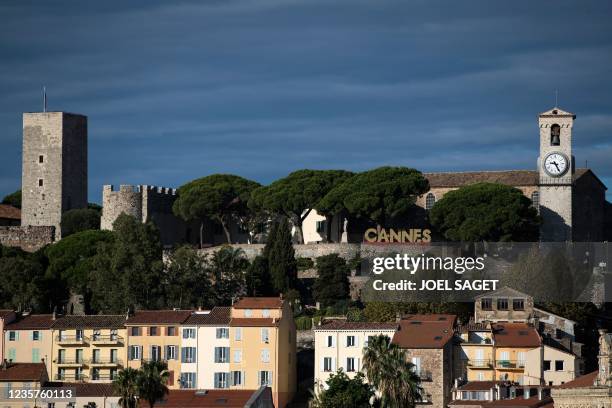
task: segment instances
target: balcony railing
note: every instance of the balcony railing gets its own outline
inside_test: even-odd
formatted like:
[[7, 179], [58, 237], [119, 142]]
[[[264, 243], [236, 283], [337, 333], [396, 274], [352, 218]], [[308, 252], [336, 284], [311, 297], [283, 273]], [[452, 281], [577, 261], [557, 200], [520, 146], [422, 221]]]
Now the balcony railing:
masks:
[[468, 361], [468, 366], [474, 368], [492, 368], [493, 364], [492, 360], [486, 359], [474, 359]]
[[105, 344], [112, 345], [123, 343], [124, 340], [122, 336], [114, 335], [92, 335], [91, 338], [91, 343], [94, 344], [101, 345]]
[[497, 360], [495, 364], [496, 368], [501, 369], [523, 369], [525, 366], [525, 361], [513, 360]]
[[112, 381], [116, 379], [117, 378], [117, 374], [98, 374], [92, 373], [91, 377], [91, 381]]
[[89, 363], [91, 365], [122, 365], [122, 360], [118, 358], [92, 358]]
[[58, 344], [84, 344], [89, 340], [88, 337], [84, 336], [73, 336], [63, 335], [59, 335], [55, 337]]
[[69, 358], [64, 357], [56, 359], [56, 364], [61, 365], [82, 365], [87, 363], [87, 360], [84, 358]]
[[86, 379], [87, 375], [80, 373], [82, 374], [74, 374], [64, 373], [66, 374], [57, 373], [54, 377], [55, 380], [60, 381], [82, 381]]

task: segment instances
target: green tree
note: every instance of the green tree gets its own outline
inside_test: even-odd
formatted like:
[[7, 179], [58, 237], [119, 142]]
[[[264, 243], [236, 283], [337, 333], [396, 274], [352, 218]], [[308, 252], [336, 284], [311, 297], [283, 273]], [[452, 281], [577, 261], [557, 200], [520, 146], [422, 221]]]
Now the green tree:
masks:
[[387, 220], [406, 213], [415, 204], [417, 197], [429, 190], [429, 183], [422, 173], [412, 168], [398, 167], [382, 167], [360, 173], [351, 177], [331, 190], [320, 202], [317, 207], [325, 214], [336, 214], [344, 211], [354, 217], [372, 221], [381, 227]]
[[116, 378], [113, 382], [113, 386], [114, 390], [119, 397], [119, 405], [123, 408], [137, 408], [137, 397], [138, 395], [137, 382], [139, 374], [138, 370], [129, 367], [119, 371]]
[[407, 361], [406, 353], [396, 345], [392, 343], [390, 337], [383, 335], [379, 335], [370, 340], [363, 354], [363, 367], [370, 382], [380, 393], [380, 402], [382, 407], [395, 408], [414, 407], [422, 398], [423, 389], [420, 384], [420, 379], [412, 363]]
[[273, 294], [271, 279], [268, 260], [262, 256], [256, 256], [247, 269], [246, 276], [247, 296], [272, 296]]
[[295, 259], [295, 253], [292, 242], [289, 224], [286, 218], [284, 218], [277, 227], [274, 236], [274, 242], [269, 242], [268, 259], [270, 274], [272, 278], [272, 284], [277, 293], [283, 293], [290, 289], [294, 289], [297, 278], [297, 263]]
[[337, 254], [330, 254], [316, 258], [316, 266], [318, 274], [313, 286], [313, 296], [316, 301], [321, 303], [322, 306], [329, 306], [334, 304], [339, 300], [347, 299], [349, 296], [349, 282], [348, 278], [350, 271], [345, 260]]
[[359, 373], [352, 379], [347, 376], [342, 370], [338, 370], [336, 373], [331, 375], [326, 382], [327, 386], [326, 389], [322, 389], [319, 394], [315, 395], [310, 404], [311, 408], [365, 408], [371, 406], [370, 401], [374, 395], [374, 389], [365, 380], [363, 373]]
[[249, 262], [246, 258], [243, 250], [238, 248], [233, 248], [230, 246], [225, 246], [213, 253], [208, 262], [208, 266], [211, 276], [214, 281], [214, 288], [218, 304], [230, 305], [233, 298], [244, 296], [246, 293], [246, 271], [249, 266]]
[[482, 241], [521, 241], [530, 242], [537, 241], [539, 236], [539, 217], [530, 200], [519, 190], [513, 187], [494, 183], [478, 183], [471, 185], [465, 186], [445, 194], [443, 198], [438, 201], [430, 211], [430, 220], [434, 228], [447, 239], [453, 241], [473, 242]]
[[213, 293], [212, 289], [209, 269], [207, 266], [207, 259], [190, 246], [186, 245], [178, 248], [169, 255], [165, 265], [166, 273], [166, 302], [167, 306], [180, 309], [198, 307], [196, 306], [210, 307], [214, 306]]
[[108, 313], [124, 313], [129, 306], [145, 309], [154, 309], [163, 306], [163, 286], [159, 283], [164, 281], [162, 250], [158, 231], [154, 224], [150, 222], [144, 224], [132, 217], [122, 213], [113, 224], [114, 241], [108, 243], [104, 242], [99, 244], [93, 260], [93, 269], [91, 274], [90, 287], [92, 294], [92, 307], [97, 311]]
[[110, 243], [115, 238], [111, 231], [87, 230], [75, 233], [45, 248], [45, 253], [49, 262], [46, 272], [46, 278], [59, 283], [53, 289], [56, 293], [55, 298], [66, 300], [70, 292], [82, 294], [85, 298], [89, 309], [88, 301], [91, 296], [89, 291], [90, 273], [93, 267], [93, 259], [96, 254], [99, 243]]
[[7, 309], [13, 309], [21, 311], [26, 310], [30, 310], [39, 311], [45, 308], [44, 301], [44, 289], [45, 285], [44, 274], [44, 268], [32, 255], [25, 256], [3, 256], [0, 260], [0, 307]]
[[395, 321], [397, 312], [398, 310], [395, 304], [388, 302], [376, 301], [366, 303], [364, 311], [364, 315], [367, 321], [374, 322], [391, 322]]
[[153, 408], [157, 402], [163, 399], [169, 392], [167, 385], [169, 374], [168, 368], [166, 363], [161, 361], [151, 361], [143, 363], [137, 376], [137, 387], [139, 399], [143, 400], [148, 402], [150, 408]]
[[298, 243], [304, 243], [302, 225], [304, 220], [312, 210], [316, 208], [319, 202], [328, 192], [348, 178], [353, 174], [342, 170], [311, 170], [305, 169], [293, 172], [286, 177], [278, 180], [267, 186], [261, 187], [253, 191], [249, 205], [253, 209], [263, 209], [271, 213], [280, 215], [289, 218], [296, 231], [296, 239]]
[[194, 180], [180, 187], [178, 191], [178, 197], [172, 206], [175, 214], [188, 221], [193, 220], [200, 220], [200, 245], [203, 245], [203, 228], [205, 219], [210, 219], [221, 224], [228, 243], [232, 242], [231, 232], [229, 227], [231, 222], [241, 223], [244, 216], [249, 213], [248, 200], [252, 191], [261, 185], [257, 183], [238, 176], [225, 174], [215, 174]]
[[22, 197], [22, 193], [21, 190], [18, 190], [14, 192], [5, 196], [2, 200], [2, 204], [5, 204], [10, 205], [14, 207], [21, 208]]
[[100, 230], [100, 223], [101, 215], [97, 210], [83, 208], [85, 209], [72, 209], [62, 214], [61, 221], [62, 239], [77, 232], [89, 230]]

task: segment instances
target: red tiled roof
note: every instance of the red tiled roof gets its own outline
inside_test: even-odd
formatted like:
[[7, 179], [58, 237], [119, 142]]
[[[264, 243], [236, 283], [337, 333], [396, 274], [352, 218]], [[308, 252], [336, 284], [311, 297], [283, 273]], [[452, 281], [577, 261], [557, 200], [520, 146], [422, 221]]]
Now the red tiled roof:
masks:
[[492, 324], [494, 344], [498, 347], [529, 347], [533, 348], [541, 346], [541, 339], [536, 329], [532, 326], [526, 323], [498, 323]]
[[232, 327], [275, 327], [279, 325], [279, 319], [269, 318], [231, 318], [229, 325]]
[[527, 398], [519, 397], [511, 399], [505, 399], [492, 401], [482, 404], [483, 407], [506, 407], [510, 408], [515, 407], [520, 408], [518, 407], [537, 408], [547, 406], [553, 401], [550, 397], [545, 397], [540, 400], [537, 396], [533, 397]]
[[115, 391], [112, 383], [78, 383], [70, 382], [72, 383], [62, 382], [46, 382], [45, 387], [53, 388], [68, 387], [74, 389], [76, 395], [80, 397], [88, 397], [111, 396], [119, 396]]
[[394, 334], [392, 342], [398, 345], [402, 348], [410, 349], [415, 348], [443, 348], [453, 336], [453, 330], [456, 319], [456, 315], [436, 314], [430, 314], [428, 315], [409, 315], [403, 318], [399, 323], [399, 330]]
[[3, 309], [4, 310], [0, 310], [0, 319], [7, 320], [5, 319], [9, 318], [13, 316], [15, 312], [13, 310]]
[[278, 297], [246, 297], [241, 299], [233, 305], [233, 308], [238, 309], [278, 309], [282, 308], [284, 302], [282, 298]]
[[15, 381], [40, 381], [46, 372], [46, 368], [44, 363], [7, 363], [7, 368], [1, 367], [0, 370], [0, 381], [10, 382]]
[[[184, 390], [170, 390], [165, 399], [156, 405], [168, 408], [211, 408], [215, 407], [238, 408], [243, 408], [256, 390], [208, 390], [204, 391]], [[140, 400], [139, 406], [145, 408], [150, 407], [146, 401]]]
[[21, 220], [21, 210], [18, 208], [5, 204], [0, 204], [0, 218], [7, 219]]
[[[45, 329], [50, 329], [55, 321], [52, 314], [37, 314], [35, 315], [29, 315], [21, 317], [10, 323], [6, 325], [5, 330], [22, 330]], [[57, 317], [57, 319], [61, 319], [61, 317]]]
[[458, 390], [465, 391], [477, 391], [488, 390], [494, 387], [499, 384], [499, 385], [504, 384], [504, 381], [471, 381], [459, 387]]
[[186, 325], [199, 325], [222, 326], [229, 325], [230, 319], [231, 307], [214, 307], [211, 311], [203, 312], [196, 311], [192, 313], [189, 317], [184, 323]]
[[[539, 182], [539, 175], [537, 171], [533, 170], [508, 170], [504, 171], [484, 171], [462, 172], [447, 172], [425, 173], [423, 175], [429, 182], [431, 188], [450, 187], [459, 187], [482, 182], [497, 183], [512, 186], [536, 186]], [[573, 177], [576, 180], [591, 170], [584, 168], [577, 168]]]
[[320, 326], [314, 326], [314, 331], [321, 330], [374, 330], [378, 331], [383, 330], [396, 330], [399, 326], [399, 324], [395, 322], [391, 323], [387, 322], [350, 322], [343, 320], [332, 320], [323, 322]]
[[592, 372], [578, 377], [571, 381], [565, 383], [555, 388], [569, 389], [570, 388], [584, 388], [593, 386], [598, 374], [598, 370]]
[[55, 320], [52, 326], [53, 329], [89, 328], [94, 329], [104, 328], [115, 329], [124, 327], [125, 319], [125, 315], [68, 315], [56, 320]]
[[141, 310], [136, 312], [125, 321], [125, 325], [135, 325], [158, 324], [181, 324], [191, 315], [192, 311], [188, 310]]

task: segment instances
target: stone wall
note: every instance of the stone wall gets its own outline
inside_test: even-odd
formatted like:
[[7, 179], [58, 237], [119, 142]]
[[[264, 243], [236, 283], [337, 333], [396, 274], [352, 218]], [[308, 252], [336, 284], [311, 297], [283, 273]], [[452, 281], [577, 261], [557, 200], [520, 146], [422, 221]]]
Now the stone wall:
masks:
[[450, 401], [452, 385], [452, 358], [451, 354], [448, 350], [450, 346], [444, 349], [406, 349], [406, 356], [410, 362], [414, 356], [420, 358], [420, 368], [422, 373], [421, 377], [422, 379], [421, 383], [424, 393], [423, 397], [428, 401], [427, 405], [438, 408], [445, 408]]
[[143, 220], [142, 213], [142, 196], [139, 186], [125, 185], [120, 185], [119, 190], [115, 190], [112, 185], [104, 185], [102, 201], [103, 207], [101, 221], [101, 229], [108, 230], [112, 230], [114, 221], [123, 213], [134, 217], [139, 220]]
[[29, 252], [33, 252], [53, 242], [55, 234], [55, 227], [51, 226], [27, 226], [21, 227], [16, 226], [12, 227], [0, 227], [0, 244], [4, 246], [13, 247], [17, 247]]

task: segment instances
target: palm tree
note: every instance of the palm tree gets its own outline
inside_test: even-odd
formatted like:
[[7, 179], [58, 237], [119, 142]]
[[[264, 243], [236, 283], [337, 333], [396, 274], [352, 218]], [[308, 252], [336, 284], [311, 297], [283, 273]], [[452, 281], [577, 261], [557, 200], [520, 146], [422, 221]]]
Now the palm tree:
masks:
[[161, 361], [150, 361], [148, 362], [143, 362], [142, 366], [139, 371], [139, 374], [137, 378], [137, 389], [139, 394], [139, 398], [148, 402], [150, 408], [153, 408], [156, 402], [162, 399], [169, 391], [167, 385], [169, 374], [166, 363]]
[[406, 353], [396, 345], [391, 343], [391, 339], [384, 335], [379, 335], [370, 340], [363, 354], [363, 367], [371, 384], [375, 387], [380, 394], [380, 407], [395, 408], [414, 407], [416, 402], [421, 400], [423, 391], [418, 374], [414, 370], [415, 366], [407, 360]]
[[137, 404], [137, 381], [139, 374], [138, 370], [131, 368], [125, 368], [119, 372], [116, 378], [113, 382], [113, 386], [115, 390], [120, 396], [119, 403], [122, 408], [135, 408]]

